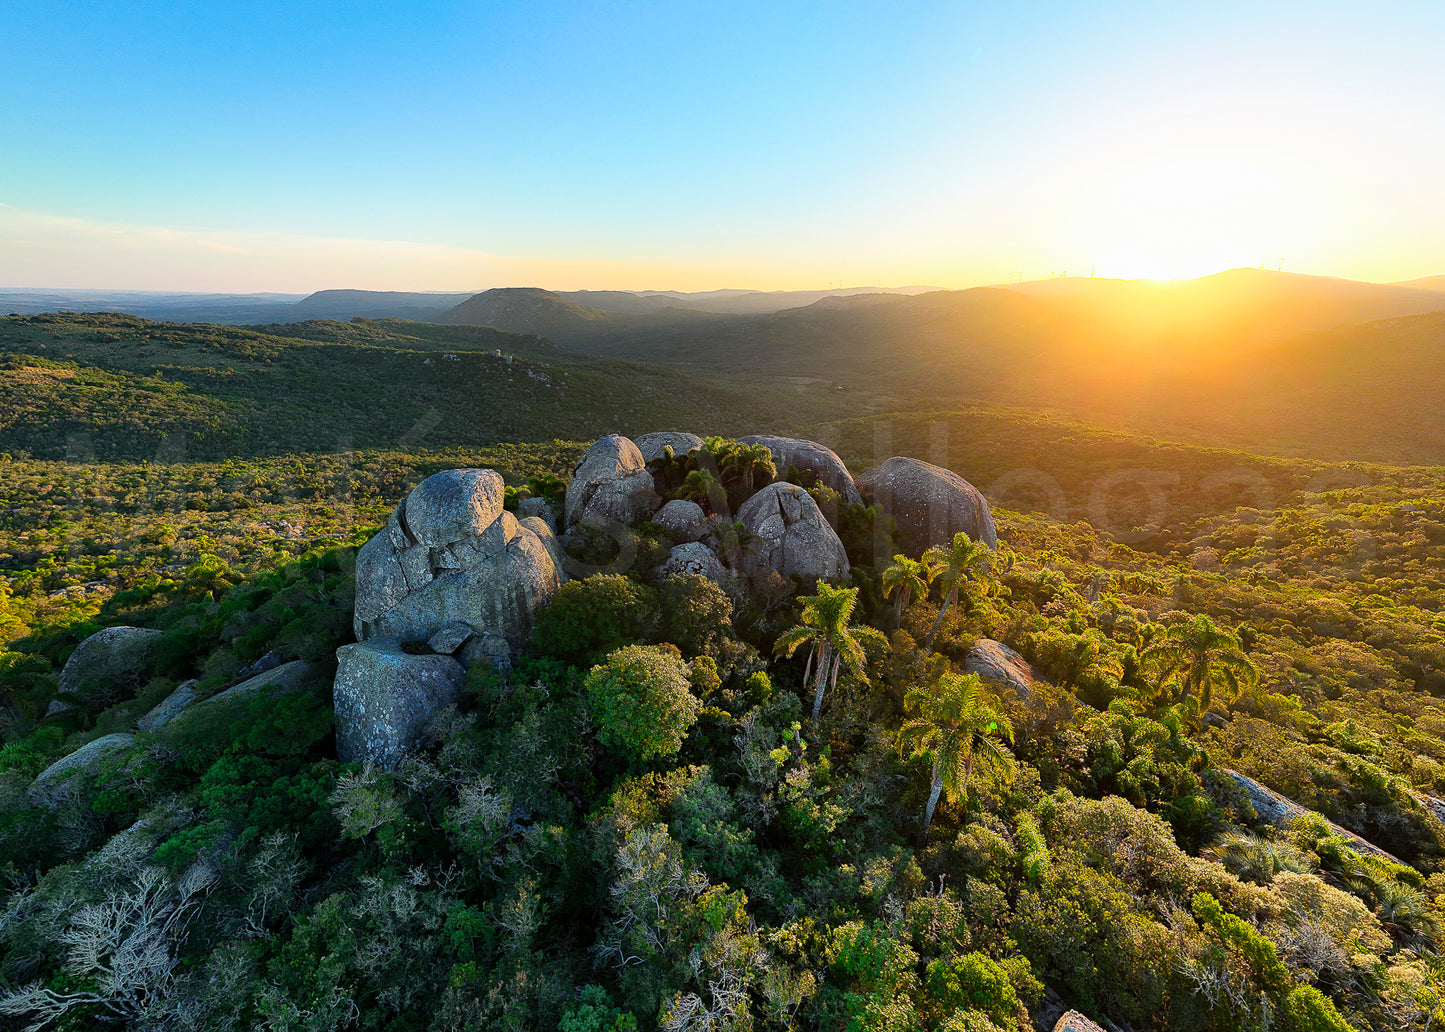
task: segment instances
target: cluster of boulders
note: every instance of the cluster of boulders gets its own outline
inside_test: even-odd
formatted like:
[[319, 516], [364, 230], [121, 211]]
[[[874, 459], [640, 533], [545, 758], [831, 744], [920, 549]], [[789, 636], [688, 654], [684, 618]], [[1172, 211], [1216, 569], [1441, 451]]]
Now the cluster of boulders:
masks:
[[[77, 645], [62, 668], [58, 685], [61, 697], [47, 711], [46, 717], [60, 717], [84, 707], [94, 711], [134, 697], [136, 689], [155, 675], [156, 652], [164, 631], [117, 625], [97, 632]], [[245, 702], [262, 693], [283, 693], [299, 690], [315, 678], [312, 665], [299, 661], [283, 663], [266, 657], [238, 673], [239, 682], [203, 699], [194, 680], [184, 682], [135, 722], [135, 731], [159, 734], [176, 721], [228, 705]], [[94, 739], [51, 763], [34, 778], [26, 793], [31, 806], [55, 806], [71, 796], [74, 786], [97, 774], [108, 761], [123, 760], [136, 741], [134, 732], [111, 733]]]
[[[338, 752], [342, 759], [391, 765], [414, 748], [428, 719], [458, 697], [465, 670], [479, 662], [506, 667], [512, 651], [525, 645], [536, 612], [566, 578], [568, 562], [563, 544], [569, 534], [613, 534], [648, 520], [668, 529], [675, 544], [655, 575], [701, 574], [736, 594], [747, 579], [774, 574], [808, 583], [847, 577], [849, 558], [835, 528], [807, 490], [786, 482], [766, 484], [731, 513], [709, 514], [694, 500], [664, 500], [649, 464], [668, 453], [681, 458], [705, 443], [694, 434], [669, 430], [632, 439], [611, 434], [590, 445], [573, 472], [559, 513], [537, 498], [524, 500], [519, 520], [503, 508], [504, 483], [496, 471], [459, 469], [436, 474], [415, 488], [358, 556], [354, 629], [358, 643], [340, 648], [335, 689]], [[844, 503], [877, 502], [898, 521], [900, 542], [913, 554], [949, 541], [958, 529], [996, 545], [993, 523], [980, 493], [953, 473], [910, 458], [893, 458], [855, 483], [839, 456], [817, 442], [774, 436], [749, 436], [739, 442], [768, 449], [781, 476], [799, 470], [834, 491]], [[711, 522], [722, 515], [726, 528]]]
[[[353, 643], [340, 648], [334, 688], [338, 755], [344, 760], [392, 766], [417, 746], [427, 722], [458, 698], [467, 669], [479, 663], [502, 669], [529, 640], [535, 614], [567, 578], [564, 542], [569, 534], [613, 534], [648, 520], [668, 529], [675, 544], [656, 576], [702, 575], [736, 595], [755, 578], [793, 578], [805, 585], [848, 576], [849, 558], [835, 526], [837, 512], [824, 513], [808, 490], [782, 480], [764, 485], [732, 511], [709, 514], [696, 501], [664, 499], [649, 464], [668, 453], [681, 458], [704, 444], [698, 436], [671, 430], [639, 437], [605, 436], [588, 448], [575, 469], [559, 510], [540, 497], [524, 499], [515, 515], [504, 507], [505, 483], [493, 469], [451, 469], [428, 477], [411, 491], [357, 556]], [[982, 496], [958, 475], [912, 458], [893, 458], [855, 481], [840, 458], [821, 443], [777, 436], [748, 436], [739, 442], [768, 450], [781, 478], [798, 470], [848, 504], [877, 503], [897, 520], [899, 544], [915, 556], [931, 545], [947, 543], [959, 529], [995, 546], [994, 526]], [[83, 642], [61, 676], [61, 688], [75, 700], [133, 685], [145, 676], [161, 632], [112, 627]], [[252, 678], [222, 694], [245, 692], [261, 684], [296, 685], [307, 676], [306, 667], [267, 656], [245, 672]], [[141, 731], [158, 731], [196, 702], [194, 682], [182, 686], [138, 723]], [[69, 761], [74, 767], [128, 743], [116, 737]]]
[[[357, 642], [340, 648], [334, 691], [340, 759], [391, 766], [415, 747], [425, 726], [438, 710], [456, 701], [466, 669], [480, 662], [497, 668], [509, 665], [512, 651], [527, 644], [535, 612], [565, 580], [561, 550], [545, 514], [515, 516], [504, 508], [505, 484], [497, 471], [481, 469], [454, 469], [435, 474], [413, 489], [388, 519], [388, 524], [358, 554], [353, 628]], [[628, 515], [625, 481], [630, 462], [647, 474], [635, 447], [621, 438], [620, 461], [610, 463], [598, 455], [591, 472], [600, 487], [577, 499], [577, 512], [617, 519]]]

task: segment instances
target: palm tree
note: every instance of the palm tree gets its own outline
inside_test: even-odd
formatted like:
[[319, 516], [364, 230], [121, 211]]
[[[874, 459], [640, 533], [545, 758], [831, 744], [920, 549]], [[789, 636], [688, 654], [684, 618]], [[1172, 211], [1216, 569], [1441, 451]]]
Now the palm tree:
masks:
[[678, 498], [695, 500], [715, 512], [726, 512], [728, 508], [726, 495], [721, 483], [713, 473], [706, 469], [695, 469], [688, 473], [681, 486], [674, 494]]
[[1174, 626], [1157, 636], [1141, 654], [1141, 660], [1155, 662], [1158, 666], [1160, 687], [1175, 672], [1181, 675], [1173, 700], [1177, 703], [1183, 701], [1192, 693], [1197, 695], [1201, 710], [1208, 710], [1215, 684], [1223, 682], [1235, 696], [1258, 683], [1259, 670], [1244, 653], [1236, 636], [1216, 626], [1207, 615], [1201, 614], [1188, 623]]
[[925, 597], [928, 593], [935, 570], [922, 562], [900, 554], [893, 557], [893, 564], [883, 571], [881, 578], [884, 598], [895, 595], [896, 614], [899, 621], [914, 596]]
[[951, 546], [934, 546], [924, 553], [922, 560], [932, 572], [932, 578], [938, 581], [947, 592], [943, 605], [929, 632], [928, 644], [931, 644], [949, 608], [957, 603], [961, 583], [969, 579], [981, 579], [989, 575], [992, 557], [991, 551], [983, 543], [970, 539], [966, 532], [955, 533]]
[[726, 475], [736, 478], [741, 484], [746, 498], [756, 493], [758, 476], [762, 475], [764, 479], [763, 486], [775, 479], [777, 472], [770, 449], [761, 444], [751, 445], [736, 443], [728, 457], [728, 464], [724, 471]]
[[1013, 740], [1013, 727], [1007, 718], [993, 710], [982, 696], [983, 682], [977, 675], [945, 673], [932, 691], [914, 688], [907, 697], [905, 704], [918, 707], [920, 715], [902, 726], [898, 734], [898, 748], [902, 754], [914, 756], [932, 755], [932, 782], [922, 821], [922, 831], [926, 837], [940, 794], [946, 790], [951, 799], [966, 799], [976, 761], [1006, 773], [1012, 771], [1013, 761], [1000, 742]]
[[1309, 871], [1310, 867], [1299, 850], [1286, 842], [1265, 838], [1249, 832], [1227, 834], [1202, 854], [1218, 862], [1242, 880], [1260, 885], [1269, 885], [1278, 873], [1285, 871], [1301, 873]]
[[834, 588], [821, 581], [817, 585], [818, 595], [802, 597], [803, 607], [797, 624], [778, 638], [773, 653], [791, 657], [799, 647], [805, 644], [811, 646], [804, 678], [805, 685], [810, 675], [814, 676], [815, 688], [813, 723], [818, 721], [825, 690], [836, 685], [842, 663], [861, 674], [867, 660], [857, 639], [847, 624], [857, 600], [858, 588]]
[[745, 558], [750, 553], [755, 553], [755, 536], [748, 532], [744, 523], [740, 521], [734, 521], [723, 515], [712, 515], [704, 524], [707, 532], [716, 542], [717, 551], [729, 567], [738, 570], [742, 570]]

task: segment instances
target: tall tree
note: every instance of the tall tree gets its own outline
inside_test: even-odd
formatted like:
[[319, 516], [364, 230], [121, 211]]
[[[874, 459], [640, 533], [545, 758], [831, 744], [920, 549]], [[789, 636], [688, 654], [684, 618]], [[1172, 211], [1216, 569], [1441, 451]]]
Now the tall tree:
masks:
[[984, 682], [975, 674], [944, 674], [932, 688], [915, 688], [907, 694], [906, 703], [920, 714], [899, 728], [899, 752], [909, 756], [933, 756], [933, 780], [923, 812], [923, 833], [926, 837], [940, 795], [947, 791], [949, 799], [966, 799], [976, 762], [1007, 773], [1013, 771], [1013, 758], [1001, 743], [1013, 740], [1013, 724], [989, 705], [984, 695]]
[[1009, 720], [989, 706], [983, 693], [983, 682], [977, 675], [945, 673], [932, 688], [916, 688], [906, 697], [906, 704], [917, 709], [920, 714], [902, 726], [898, 734], [898, 748], [903, 755], [932, 756], [932, 782], [922, 821], [922, 830], [926, 837], [940, 795], [946, 790], [950, 799], [966, 799], [975, 764], [980, 763], [1005, 772], [1012, 772], [1013, 760], [1001, 743], [1013, 741], [1013, 728]]
[[1156, 637], [1140, 655], [1141, 661], [1155, 665], [1161, 690], [1170, 676], [1179, 675], [1173, 701], [1179, 704], [1192, 695], [1198, 700], [1201, 710], [1208, 710], [1216, 685], [1224, 685], [1235, 696], [1258, 683], [1259, 670], [1247, 656], [1235, 635], [1219, 627], [1204, 613], [1189, 622], [1171, 627]]
[[992, 551], [982, 542], [971, 540], [966, 532], [956, 532], [950, 546], [934, 546], [924, 553], [922, 560], [932, 572], [932, 579], [937, 581], [946, 593], [942, 607], [929, 632], [928, 643], [932, 643], [944, 618], [951, 606], [957, 604], [961, 586], [966, 580], [986, 578], [991, 573]]
[[883, 571], [881, 578], [884, 597], [894, 596], [897, 618], [901, 620], [902, 615], [915, 596], [922, 597], [927, 596], [934, 573], [933, 568], [918, 560], [900, 554], [894, 556], [892, 565]]
[[817, 585], [818, 595], [801, 598], [803, 604], [798, 623], [778, 638], [774, 648], [774, 653], [791, 657], [803, 644], [811, 647], [804, 678], [805, 684], [810, 675], [814, 677], [815, 697], [813, 712], [814, 724], [818, 721], [825, 692], [836, 685], [841, 667], [844, 663], [861, 675], [866, 663], [864, 652], [848, 623], [857, 600], [858, 588], [834, 588], [821, 581]]

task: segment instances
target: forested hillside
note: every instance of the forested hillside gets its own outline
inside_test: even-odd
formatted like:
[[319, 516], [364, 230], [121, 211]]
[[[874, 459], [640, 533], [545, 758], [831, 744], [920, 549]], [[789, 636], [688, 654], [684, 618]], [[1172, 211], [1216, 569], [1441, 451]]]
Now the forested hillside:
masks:
[[[1445, 1018], [1445, 975], [1436, 955], [1445, 889], [1445, 681], [1445, 471], [1276, 459], [1160, 441], [1014, 411], [939, 411], [820, 426], [857, 474], [883, 453], [916, 454], [954, 467], [994, 495], [1000, 554], [937, 556], [932, 571], [895, 562], [878, 512], [837, 509], [854, 572], [838, 587], [760, 583], [732, 598], [704, 579], [653, 580], [671, 535], [644, 522], [620, 571], [570, 581], [539, 615], [530, 650], [509, 672], [471, 671], [461, 702], [434, 721], [426, 748], [391, 772], [337, 761], [329, 695], [335, 648], [351, 640], [354, 553], [412, 486], [440, 468], [496, 467], [516, 493], [553, 495], [586, 443], [353, 451], [176, 463], [16, 459], [1, 466], [4, 555], [0, 857], [7, 873], [0, 1008], [16, 1026], [168, 1028], [969, 1029], [1048, 1027], [1066, 1006], [1122, 1028], [1428, 1028]], [[58, 672], [82, 638], [113, 624], [161, 631], [148, 679], [107, 692], [59, 693]], [[1016, 648], [1037, 677], [1021, 686], [962, 675], [980, 638]], [[848, 654], [814, 721], [814, 633], [829, 613]], [[1273, 827], [1225, 769], [1259, 780], [1317, 815]], [[303, 683], [216, 699], [266, 663], [310, 663]], [[640, 722], [617, 709], [622, 684], [661, 694], [668, 720]], [[189, 680], [201, 702], [156, 731], [136, 722]], [[98, 759], [67, 779], [34, 781], [54, 760], [97, 742]], [[245, 337], [240, 344], [310, 351], [303, 338]], [[1357, 851], [1345, 831], [1389, 854]]]
[[252, 329], [149, 322], [129, 315], [59, 315], [0, 318], [0, 443], [12, 454], [83, 459], [204, 459], [387, 447], [414, 447], [583, 438], [611, 426], [631, 433], [682, 421], [712, 432], [739, 433], [777, 416], [790, 427], [816, 421], [838, 410], [830, 389], [695, 374], [563, 352], [547, 342], [484, 328], [435, 326], [401, 321], [305, 322]]

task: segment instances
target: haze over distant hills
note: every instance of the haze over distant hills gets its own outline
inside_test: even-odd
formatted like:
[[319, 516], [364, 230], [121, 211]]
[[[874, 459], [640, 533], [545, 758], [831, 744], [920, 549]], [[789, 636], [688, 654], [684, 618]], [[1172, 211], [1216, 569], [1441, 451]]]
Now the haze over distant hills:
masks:
[[[327, 288], [308, 295], [271, 293], [243, 294], [54, 289], [0, 289], [0, 312], [26, 315], [50, 312], [119, 312], [162, 321], [210, 322], [225, 325], [280, 324], [316, 319], [401, 318], [425, 321], [441, 315], [478, 292], [409, 292]], [[892, 288], [858, 287], [803, 291], [766, 291], [729, 289], [690, 293], [673, 291], [588, 291], [556, 292], [557, 297], [597, 311], [622, 314], [652, 314], [676, 309], [722, 313], [764, 313], [810, 304], [824, 297], [869, 293], [914, 294], [938, 288], [917, 286]], [[505, 290], [537, 291], [541, 288], [499, 288]]]
[[[981, 403], [1060, 411], [1101, 423], [1284, 452], [1399, 462], [1440, 462], [1445, 447], [1445, 347], [1445, 289], [1445, 276], [1385, 285], [1254, 269], [1238, 269], [1195, 280], [1165, 282], [1067, 278], [962, 290], [843, 290], [794, 292], [550, 291], [535, 287], [496, 288], [473, 294], [326, 290], [298, 299], [282, 295], [144, 295], [97, 292], [71, 294], [69, 307], [118, 308], [151, 318], [288, 325], [310, 320], [399, 319], [533, 335], [590, 356], [670, 366], [681, 372], [804, 380], [854, 391], [863, 412], [900, 404], [916, 409]], [[0, 312], [56, 305], [58, 292], [0, 292]]]

